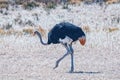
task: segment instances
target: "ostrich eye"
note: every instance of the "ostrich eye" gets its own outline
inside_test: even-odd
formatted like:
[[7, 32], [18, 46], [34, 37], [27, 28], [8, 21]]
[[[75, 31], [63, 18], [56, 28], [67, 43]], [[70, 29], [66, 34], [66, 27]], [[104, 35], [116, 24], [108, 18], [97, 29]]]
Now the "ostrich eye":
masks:
[[36, 31], [33, 33], [36, 34], [38, 32]]

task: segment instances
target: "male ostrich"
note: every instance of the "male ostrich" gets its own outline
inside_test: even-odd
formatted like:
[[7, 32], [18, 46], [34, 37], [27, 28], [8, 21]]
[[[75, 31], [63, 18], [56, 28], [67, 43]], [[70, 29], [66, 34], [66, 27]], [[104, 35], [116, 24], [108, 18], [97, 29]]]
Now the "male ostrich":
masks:
[[61, 43], [66, 48], [67, 52], [67, 53], [62, 56], [61, 58], [56, 61], [56, 65], [55, 65], [54, 69], [57, 68], [61, 60], [64, 59], [69, 53], [71, 56], [71, 68], [70, 72], [73, 72], [74, 70], [73, 53], [74, 52], [72, 47], [72, 43], [78, 40], [79, 40], [82, 45], [84, 45], [86, 41], [86, 37], [85, 34], [80, 27], [76, 27], [78, 26], [72, 24], [68, 22], [61, 22], [63, 23], [56, 24], [51, 30], [48, 34], [48, 42], [45, 43], [42, 41], [41, 34], [37, 31], [34, 32], [34, 36], [36, 33], [40, 39], [40, 42], [44, 45], [48, 45], [52, 43], [55, 44]]

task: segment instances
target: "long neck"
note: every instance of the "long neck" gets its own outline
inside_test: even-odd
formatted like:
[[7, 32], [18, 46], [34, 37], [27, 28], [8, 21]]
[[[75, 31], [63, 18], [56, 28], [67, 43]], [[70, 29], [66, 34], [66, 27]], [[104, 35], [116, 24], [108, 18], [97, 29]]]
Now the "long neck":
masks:
[[44, 45], [48, 45], [47, 41], [46, 43], [43, 42], [41, 34], [37, 31], [36, 32], [36, 33], [40, 39], [40, 42]]

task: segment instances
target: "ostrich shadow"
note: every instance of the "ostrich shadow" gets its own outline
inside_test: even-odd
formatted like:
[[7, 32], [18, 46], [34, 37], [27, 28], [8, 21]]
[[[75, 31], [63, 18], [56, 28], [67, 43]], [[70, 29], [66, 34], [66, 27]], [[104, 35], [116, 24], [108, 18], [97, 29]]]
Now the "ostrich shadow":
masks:
[[76, 74], [101, 74], [103, 72], [97, 71], [87, 71], [89, 72], [85, 71], [75, 71], [71, 73]]

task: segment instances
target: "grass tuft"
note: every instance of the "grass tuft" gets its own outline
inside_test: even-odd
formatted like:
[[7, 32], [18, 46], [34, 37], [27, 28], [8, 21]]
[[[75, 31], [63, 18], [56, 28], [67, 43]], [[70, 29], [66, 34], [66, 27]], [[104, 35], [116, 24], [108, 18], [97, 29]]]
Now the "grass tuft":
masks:
[[88, 26], [83, 26], [82, 28], [86, 33], [91, 32], [90, 27]]

